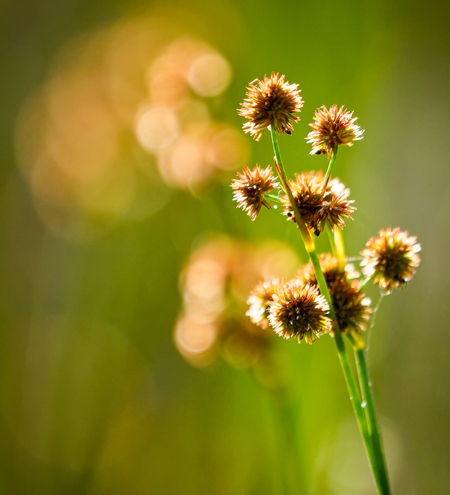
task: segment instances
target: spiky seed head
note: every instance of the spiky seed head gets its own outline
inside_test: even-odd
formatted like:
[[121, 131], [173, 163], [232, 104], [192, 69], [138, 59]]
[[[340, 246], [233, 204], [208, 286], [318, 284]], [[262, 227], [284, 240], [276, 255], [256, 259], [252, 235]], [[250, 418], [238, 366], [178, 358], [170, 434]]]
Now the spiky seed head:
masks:
[[273, 296], [273, 301], [270, 306], [269, 315], [269, 322], [275, 332], [276, 333], [286, 339], [297, 338], [299, 343], [304, 339], [308, 343], [312, 344], [316, 338], [331, 330], [331, 320], [328, 315], [330, 308], [325, 298], [321, 295], [316, 287], [308, 285], [302, 286], [294, 282], [280, 286]]
[[265, 75], [263, 80], [256, 79], [250, 83], [247, 89], [246, 98], [238, 111], [239, 115], [245, 117], [249, 121], [243, 125], [243, 130], [253, 136], [256, 141], [259, 140], [264, 130], [271, 126], [279, 133], [285, 133], [290, 134], [293, 129], [293, 122], [298, 122], [299, 118], [293, 114], [300, 112], [303, 105], [303, 101], [299, 93], [298, 84], [290, 84], [285, 80], [285, 76], [277, 73], [272, 73], [270, 79]]
[[[338, 227], [342, 230], [345, 225], [344, 218], [348, 218], [352, 219], [351, 213], [357, 209], [352, 206], [353, 200], [347, 200], [350, 191], [336, 178], [328, 182], [325, 192], [323, 190], [323, 171], [316, 172], [304, 172], [295, 176], [295, 181], [290, 180], [290, 185], [293, 197], [300, 212], [302, 218], [309, 230], [319, 235], [323, 230], [327, 222], [333, 231]], [[284, 194], [281, 198], [283, 206], [283, 214], [287, 216], [289, 221], [296, 221], [288, 196]]]
[[355, 124], [357, 117], [352, 117], [354, 112], [350, 112], [342, 105], [338, 111], [337, 105], [334, 105], [328, 110], [325, 105], [317, 109], [313, 118], [314, 122], [308, 125], [313, 129], [307, 136], [307, 142], [312, 144], [312, 150], [309, 154], [318, 154], [327, 153], [329, 159], [332, 152], [336, 153], [338, 145], [345, 145], [352, 146], [354, 141], [362, 139], [364, 131], [359, 126]]
[[[319, 260], [330, 294], [340, 331], [344, 333], [350, 331], [361, 333], [368, 325], [372, 311], [370, 307], [371, 301], [360, 292], [358, 278], [359, 274], [351, 263], [346, 263], [344, 267], [329, 253], [324, 255], [320, 255]], [[307, 263], [296, 275], [299, 284], [317, 286], [317, 282], [312, 263]]]
[[273, 295], [280, 286], [285, 284], [285, 280], [273, 279], [275, 280], [261, 281], [256, 285], [253, 288], [248, 297], [247, 302], [249, 309], [246, 314], [250, 318], [252, 322], [264, 329], [268, 329], [270, 325], [268, 319], [270, 306], [273, 301]]
[[238, 173], [238, 179], [233, 179], [231, 186], [234, 192], [233, 199], [238, 202], [237, 207], [241, 207], [254, 220], [259, 213], [263, 205], [270, 209], [271, 207], [264, 197], [266, 193], [276, 188], [278, 184], [270, 166], [265, 169], [261, 169], [260, 165], [256, 165], [251, 171], [249, 167], [245, 167], [242, 174]]
[[380, 231], [377, 237], [372, 238], [367, 242], [366, 247], [361, 253], [363, 257], [361, 264], [363, 273], [366, 277], [374, 277], [374, 284], [378, 285], [384, 290], [389, 291], [396, 287], [403, 286], [410, 281], [420, 263], [420, 258], [417, 253], [421, 250], [420, 244], [416, 242], [416, 237], [409, 237], [408, 231], [402, 231], [398, 228], [388, 229]]

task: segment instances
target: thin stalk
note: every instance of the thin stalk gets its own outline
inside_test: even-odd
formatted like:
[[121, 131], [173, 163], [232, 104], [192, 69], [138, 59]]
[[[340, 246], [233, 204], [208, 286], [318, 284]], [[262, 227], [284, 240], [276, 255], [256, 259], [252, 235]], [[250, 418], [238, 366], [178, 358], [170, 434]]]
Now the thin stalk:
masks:
[[341, 230], [337, 228], [336, 229], [334, 233], [334, 241], [337, 254], [337, 256], [336, 256], [339, 261], [339, 265], [341, 269], [345, 269], [345, 251]]
[[337, 153], [337, 148], [336, 146], [336, 150], [332, 150], [331, 153], [331, 157], [328, 166], [326, 174], [324, 180], [324, 184], [323, 191], [321, 192], [325, 193], [331, 174], [335, 161]]
[[330, 244], [332, 256], [337, 259], [338, 257], [338, 253], [335, 241], [334, 234], [331, 229], [328, 223], [327, 222], [325, 230], [326, 229], [328, 239]]
[[362, 392], [363, 399], [365, 403], [365, 408], [369, 432], [373, 442], [378, 470], [380, 474], [380, 483], [384, 494], [391, 494], [384, 451], [381, 436], [379, 425], [377, 420], [373, 396], [372, 386], [369, 375], [365, 355], [365, 347], [362, 339], [359, 344], [355, 340], [354, 348], [359, 380]]
[[360, 286], [360, 290], [364, 289], [369, 283], [373, 280], [374, 276], [368, 276], [362, 281]]
[[306, 226], [302, 220], [301, 215], [294, 199], [290, 188], [286, 176], [279, 149], [277, 136], [273, 126], [270, 127], [273, 147], [275, 155], [274, 159], [277, 170], [284, 189], [287, 195], [294, 213], [295, 218], [307, 251], [307, 252], [315, 251], [315, 244]]
[[[353, 409], [366, 449], [367, 454], [373, 473], [380, 494], [389, 495], [389, 492], [384, 491], [382, 486], [378, 464], [378, 456], [374, 449], [374, 444], [370, 435], [365, 414], [362, 406], [360, 393], [350, 365], [344, 342], [338, 325], [336, 316], [326, 281], [321, 268], [319, 259], [314, 242], [307, 228], [302, 219], [289, 186], [282, 161], [276, 133], [272, 125], [271, 130], [272, 143], [275, 155], [275, 164], [282, 183], [290, 202], [298, 226], [315, 271], [316, 278], [321, 292], [329, 303], [330, 307], [330, 315], [334, 322], [335, 326], [334, 335], [340, 361]], [[335, 158], [335, 153], [330, 161], [329, 170], [330, 174]]]
[[281, 200], [279, 196], [276, 196], [269, 193], [265, 193], [267, 194], [263, 195], [267, 198], [269, 198], [276, 202], [281, 203]]

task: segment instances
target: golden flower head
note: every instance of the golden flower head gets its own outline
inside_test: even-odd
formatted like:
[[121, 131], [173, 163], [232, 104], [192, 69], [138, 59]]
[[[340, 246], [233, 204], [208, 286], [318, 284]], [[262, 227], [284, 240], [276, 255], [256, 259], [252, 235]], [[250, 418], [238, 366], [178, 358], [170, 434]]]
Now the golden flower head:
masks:
[[416, 237], [409, 237], [408, 232], [402, 231], [398, 228], [392, 229], [380, 230], [378, 237], [369, 239], [364, 250], [360, 253], [364, 256], [361, 264], [364, 275], [368, 277], [374, 277], [374, 284], [378, 285], [385, 290], [389, 291], [397, 287], [404, 285], [411, 280], [420, 262], [420, 258], [417, 253], [421, 250], [420, 244], [416, 243]]
[[280, 286], [285, 284], [284, 280], [273, 279], [275, 280], [261, 281], [256, 285], [253, 288], [248, 297], [247, 302], [249, 309], [246, 314], [250, 318], [253, 323], [264, 329], [268, 329], [270, 325], [268, 320], [270, 305], [273, 301], [273, 295]]
[[299, 94], [298, 84], [290, 84], [285, 81], [285, 75], [280, 76], [278, 73], [272, 73], [270, 79], [265, 75], [263, 81], [256, 79], [250, 83], [247, 89], [246, 97], [239, 110], [239, 114], [250, 121], [243, 125], [244, 131], [252, 135], [257, 142], [260, 139], [262, 132], [270, 126], [273, 126], [278, 133], [284, 132], [290, 135], [293, 128], [292, 121], [296, 122], [300, 119], [293, 114], [300, 112], [304, 102]]
[[[331, 254], [327, 253], [326, 255], [320, 255], [320, 263], [330, 294], [337, 320], [339, 328], [341, 332], [352, 331], [359, 333], [367, 327], [372, 311], [370, 307], [371, 301], [365, 295], [360, 293], [359, 287], [359, 283], [356, 279], [359, 275], [352, 264], [346, 263], [343, 268], [337, 259], [333, 258]], [[309, 285], [313, 286], [317, 286], [317, 282], [312, 263], [307, 263], [296, 275], [299, 284], [303, 286]]]
[[242, 207], [254, 221], [260, 210], [263, 205], [270, 209], [270, 204], [265, 200], [264, 195], [278, 186], [274, 175], [270, 166], [265, 169], [261, 169], [260, 165], [256, 165], [251, 171], [249, 167], [245, 167], [242, 174], [238, 173], [238, 179], [233, 179], [231, 186], [234, 192], [233, 199], [238, 202], [237, 207]]
[[302, 286], [295, 282], [279, 287], [273, 296], [273, 301], [270, 305], [269, 316], [269, 322], [275, 332], [284, 338], [289, 339], [293, 337], [297, 338], [300, 343], [304, 337], [306, 342], [312, 344], [316, 338], [331, 330], [331, 320], [328, 315], [330, 308], [325, 298], [321, 295], [316, 287], [308, 285]]
[[317, 109], [313, 118], [314, 122], [308, 125], [313, 129], [307, 136], [308, 143], [312, 143], [313, 148], [310, 154], [318, 154], [327, 153], [329, 159], [332, 151], [336, 153], [338, 145], [345, 145], [352, 146], [354, 141], [362, 139], [364, 131], [359, 126], [355, 124], [357, 117], [352, 118], [353, 112], [347, 111], [343, 105], [338, 111], [337, 105], [334, 105], [328, 110], [324, 104], [321, 109]]
[[[293, 197], [300, 212], [302, 218], [309, 229], [319, 235], [323, 230], [327, 222], [333, 231], [338, 227], [342, 230], [345, 225], [344, 218], [348, 218], [352, 219], [351, 214], [356, 208], [351, 206], [354, 200], [347, 200], [350, 191], [336, 178], [328, 182], [325, 192], [323, 192], [323, 171], [316, 172], [304, 172], [296, 175], [295, 181], [290, 180], [290, 185]], [[281, 199], [283, 206], [283, 214], [287, 216], [288, 220], [295, 221], [295, 217], [288, 197], [285, 194]]]

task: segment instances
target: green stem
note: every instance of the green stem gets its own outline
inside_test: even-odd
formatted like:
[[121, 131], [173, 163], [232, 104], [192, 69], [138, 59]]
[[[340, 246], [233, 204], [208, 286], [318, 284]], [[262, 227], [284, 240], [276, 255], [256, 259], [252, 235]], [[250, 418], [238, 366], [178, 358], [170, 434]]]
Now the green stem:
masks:
[[[361, 403], [361, 396], [353, 373], [350, 365], [343, 338], [339, 327], [329, 291], [320, 263], [314, 242], [307, 228], [302, 219], [290, 189], [282, 162], [276, 132], [271, 125], [271, 134], [275, 158], [276, 167], [292, 208], [307, 251], [313, 265], [317, 281], [321, 292], [328, 302], [330, 306], [330, 315], [334, 322], [335, 329], [334, 335], [340, 361], [352, 405], [355, 415], [365, 447], [379, 493], [383, 495], [390, 495], [390, 491], [386, 491], [385, 483], [383, 483], [383, 475], [379, 462], [380, 454], [375, 451], [375, 445], [370, 434], [365, 413]], [[327, 185], [333, 167], [336, 155], [332, 153], [325, 180]]]
[[325, 193], [331, 174], [335, 161], [338, 149], [337, 146], [335, 150], [331, 150], [331, 157], [328, 166], [324, 181], [323, 193]]
[[360, 292], [363, 289], [373, 280], [374, 276], [368, 276], [361, 282], [360, 287]]
[[335, 241], [334, 234], [331, 229], [328, 223], [326, 225], [326, 230], [328, 239], [330, 244], [332, 256], [337, 259], [338, 258], [338, 254]]
[[[362, 345], [355, 342], [354, 346], [355, 358], [357, 366], [359, 380], [362, 392], [363, 399], [365, 403], [365, 408], [370, 437], [371, 437], [376, 455], [377, 468], [379, 473], [381, 493], [388, 495], [391, 494], [386, 463], [380, 431], [376, 415], [372, 387], [368, 371], [365, 355], [365, 346], [361, 339]], [[351, 337], [350, 340], [354, 341]]]
[[270, 129], [271, 132], [272, 142], [275, 155], [275, 163], [281, 182], [290, 202], [292, 210], [293, 210], [296, 222], [301, 234], [307, 251], [310, 252], [315, 250], [315, 244], [302, 218], [292, 194], [290, 187], [287, 180], [279, 149], [278, 141], [276, 132], [272, 125]]

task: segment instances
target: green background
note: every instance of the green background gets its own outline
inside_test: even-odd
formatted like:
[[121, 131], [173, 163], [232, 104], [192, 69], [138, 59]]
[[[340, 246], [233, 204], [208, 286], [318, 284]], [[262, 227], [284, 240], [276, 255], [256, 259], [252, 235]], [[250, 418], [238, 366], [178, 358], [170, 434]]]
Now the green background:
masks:
[[[316, 106], [342, 104], [353, 110], [366, 134], [362, 141], [340, 151], [334, 170], [350, 189], [357, 211], [344, 232], [348, 254], [356, 255], [381, 228], [398, 226], [419, 238], [422, 262], [412, 283], [383, 301], [372, 336], [369, 360], [395, 495], [450, 494], [450, 398], [449, 265], [450, 219], [446, 205], [450, 196], [448, 148], [450, 129], [450, 58], [449, 3], [441, 1], [270, 2], [266, 0], [138, 2], [69, 0], [59, 1], [4, 0], [0, 5], [0, 322], [0, 492], [7, 494], [281, 494], [278, 466], [286, 453], [275, 451], [277, 432], [268, 396], [249, 373], [219, 360], [205, 368], [192, 368], [178, 353], [171, 334], [182, 304], [178, 277], [193, 247], [211, 233], [226, 232], [252, 243], [274, 238], [289, 244], [305, 259], [297, 231], [280, 216], [264, 210], [254, 223], [231, 202], [231, 170], [195, 194], [166, 186], [158, 179], [141, 187], [139, 200], [127, 215], [93, 219], [99, 233], [87, 239], [49, 228], [36, 207], [30, 184], [17, 162], [22, 148], [40, 141], [40, 122], [17, 137], [24, 105], [63, 67], [71, 67], [70, 47], [84, 36], [102, 43], [102, 34], [131, 19], [157, 25], [154, 53], [177, 36], [191, 35], [211, 44], [229, 60], [233, 76], [227, 91], [209, 102], [213, 115], [239, 128], [243, 122], [236, 112], [249, 81], [274, 71], [286, 74], [288, 81], [299, 83], [305, 104], [292, 136], [281, 136], [280, 143], [288, 173], [325, 167], [325, 157], [310, 156], [305, 139]], [[306, 487], [304, 494], [369, 495], [375, 492], [332, 340], [325, 336], [312, 347], [278, 340], [274, 344], [293, 401], [298, 407], [298, 436], [303, 458], [300, 468]], [[258, 143], [244, 136], [252, 154], [247, 164], [269, 165], [272, 153], [268, 134]], [[125, 150], [138, 148], [131, 131]], [[127, 167], [136, 157], [130, 152], [123, 160]], [[89, 54], [95, 67], [96, 50]], [[376, 289], [367, 292], [376, 300]]]

